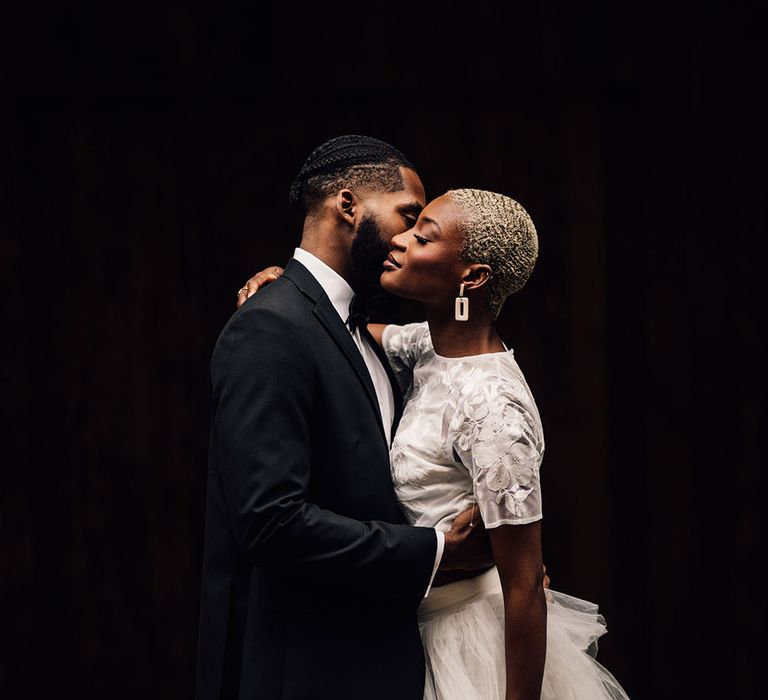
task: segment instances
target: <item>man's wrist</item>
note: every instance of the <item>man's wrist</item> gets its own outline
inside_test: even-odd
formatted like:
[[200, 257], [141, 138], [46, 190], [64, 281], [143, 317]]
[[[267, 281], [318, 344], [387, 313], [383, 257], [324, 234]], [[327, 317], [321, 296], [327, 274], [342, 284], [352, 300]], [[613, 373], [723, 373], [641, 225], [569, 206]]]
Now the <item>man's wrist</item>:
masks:
[[447, 571], [455, 569], [455, 563], [458, 541], [456, 537], [449, 532], [444, 532], [444, 540], [443, 553], [439, 568], [439, 571]]

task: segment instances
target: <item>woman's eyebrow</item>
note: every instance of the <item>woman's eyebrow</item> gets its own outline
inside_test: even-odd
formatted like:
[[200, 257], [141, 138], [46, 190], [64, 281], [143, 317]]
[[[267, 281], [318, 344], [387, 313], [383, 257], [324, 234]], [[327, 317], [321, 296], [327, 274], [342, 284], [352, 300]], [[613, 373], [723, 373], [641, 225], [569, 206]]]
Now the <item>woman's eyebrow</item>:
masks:
[[428, 223], [434, 224], [437, 229], [441, 234], [441, 228], [437, 221], [427, 216], [422, 216], [422, 221]]

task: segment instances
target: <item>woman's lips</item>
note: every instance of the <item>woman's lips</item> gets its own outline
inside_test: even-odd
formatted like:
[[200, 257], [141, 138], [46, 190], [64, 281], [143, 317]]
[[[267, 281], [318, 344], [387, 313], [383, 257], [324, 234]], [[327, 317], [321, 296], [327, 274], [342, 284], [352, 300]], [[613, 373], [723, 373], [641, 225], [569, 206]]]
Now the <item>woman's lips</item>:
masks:
[[401, 266], [390, 253], [388, 257], [384, 262], [383, 265], [385, 269], [399, 269]]

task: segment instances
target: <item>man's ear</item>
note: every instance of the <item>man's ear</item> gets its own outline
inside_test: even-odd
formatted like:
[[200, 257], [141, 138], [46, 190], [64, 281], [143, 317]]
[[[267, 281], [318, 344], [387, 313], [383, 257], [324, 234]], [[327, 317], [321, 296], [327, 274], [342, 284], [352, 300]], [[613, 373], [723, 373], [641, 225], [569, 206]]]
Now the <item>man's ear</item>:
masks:
[[336, 194], [335, 201], [335, 210], [338, 217], [344, 220], [349, 226], [354, 228], [356, 221], [356, 216], [359, 202], [350, 189], [342, 189]]
[[492, 268], [487, 264], [473, 264], [467, 267], [461, 281], [465, 286], [465, 291], [475, 291], [485, 286], [492, 277]]

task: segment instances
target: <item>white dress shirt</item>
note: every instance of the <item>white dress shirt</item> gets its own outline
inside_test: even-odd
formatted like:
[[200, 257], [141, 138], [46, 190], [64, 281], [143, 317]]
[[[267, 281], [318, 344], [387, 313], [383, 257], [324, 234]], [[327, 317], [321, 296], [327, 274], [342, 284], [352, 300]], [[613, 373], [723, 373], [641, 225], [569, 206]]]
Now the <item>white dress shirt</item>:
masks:
[[[294, 250], [294, 258], [303, 264], [320, 284], [345, 325], [349, 315], [349, 307], [355, 293], [348, 283], [334, 270], [315, 256], [299, 247]], [[391, 445], [391, 430], [394, 417], [394, 399], [392, 387], [386, 372], [374, 351], [362, 337], [359, 328], [351, 335], [363, 357], [374, 387], [380, 410], [383, 427], [387, 440], [387, 444]]]
[[[328, 265], [306, 250], [297, 247], [294, 252], [294, 259], [304, 265], [321, 286], [339, 315], [342, 322], [346, 324], [349, 314], [349, 307], [355, 293], [346, 280]], [[391, 444], [391, 431], [394, 418], [394, 397], [392, 387], [386, 372], [375, 352], [361, 335], [358, 328], [352, 336], [364, 360], [373, 384], [378, 401], [384, 431], [387, 438], [387, 445]], [[444, 551], [444, 532], [435, 529], [437, 540], [436, 556], [432, 574], [425, 596], [429, 593], [434, 576], [437, 571]]]

